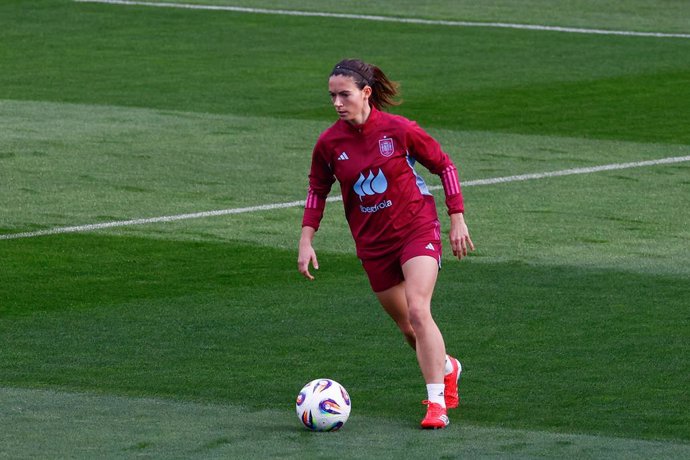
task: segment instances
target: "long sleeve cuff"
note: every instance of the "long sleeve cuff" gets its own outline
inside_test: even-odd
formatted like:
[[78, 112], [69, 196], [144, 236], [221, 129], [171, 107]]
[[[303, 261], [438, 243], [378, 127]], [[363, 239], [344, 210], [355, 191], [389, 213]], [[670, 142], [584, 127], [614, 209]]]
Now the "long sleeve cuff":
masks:
[[460, 213], [464, 212], [464, 205], [462, 192], [458, 177], [457, 170], [454, 165], [448, 165], [442, 172], [440, 176], [444, 190], [446, 203], [448, 210], [448, 214]]
[[307, 194], [307, 195], [302, 223], [302, 227], [307, 226], [313, 227], [317, 231], [323, 216], [326, 203], [326, 199], [317, 195], [310, 189]]

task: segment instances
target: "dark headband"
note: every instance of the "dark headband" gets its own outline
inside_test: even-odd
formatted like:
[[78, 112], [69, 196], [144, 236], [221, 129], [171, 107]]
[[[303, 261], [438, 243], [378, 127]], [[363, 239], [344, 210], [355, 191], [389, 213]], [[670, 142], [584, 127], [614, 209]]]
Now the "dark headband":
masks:
[[333, 70], [332, 74], [334, 74], [336, 70], [342, 70], [351, 72], [356, 74], [360, 76], [365, 84], [371, 86], [368, 79], [360, 72], [356, 70], [346, 66], [342, 65], [336, 65], [334, 69]]

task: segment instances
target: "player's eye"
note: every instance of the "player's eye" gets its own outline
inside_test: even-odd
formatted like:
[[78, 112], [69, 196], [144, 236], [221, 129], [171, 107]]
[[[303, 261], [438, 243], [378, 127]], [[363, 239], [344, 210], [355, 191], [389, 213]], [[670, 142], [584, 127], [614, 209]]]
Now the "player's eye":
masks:
[[336, 93], [329, 92], [330, 97], [333, 101], [337, 97], [341, 97], [339, 98], [345, 99], [349, 98], [351, 95], [352, 94], [348, 91], [344, 92]]

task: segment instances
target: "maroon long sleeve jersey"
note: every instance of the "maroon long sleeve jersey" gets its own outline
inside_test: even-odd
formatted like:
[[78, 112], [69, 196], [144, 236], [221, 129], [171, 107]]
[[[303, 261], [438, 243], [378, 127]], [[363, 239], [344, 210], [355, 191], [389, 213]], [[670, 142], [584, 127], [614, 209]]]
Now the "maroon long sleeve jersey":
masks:
[[417, 161], [432, 173], [440, 176], [445, 194], [445, 199], [449, 214], [464, 212], [463, 199], [456, 169], [452, 161], [436, 141], [414, 122], [403, 117], [380, 111], [373, 107], [365, 124], [355, 126], [340, 119], [321, 134], [314, 148], [309, 179], [309, 185], [302, 224], [318, 230], [324, 211], [327, 197], [335, 180], [339, 181], [347, 220], [360, 258], [370, 258], [381, 254], [410, 232], [411, 224], [422, 225], [424, 220], [437, 220], [433, 199], [425, 182], [414, 169]]

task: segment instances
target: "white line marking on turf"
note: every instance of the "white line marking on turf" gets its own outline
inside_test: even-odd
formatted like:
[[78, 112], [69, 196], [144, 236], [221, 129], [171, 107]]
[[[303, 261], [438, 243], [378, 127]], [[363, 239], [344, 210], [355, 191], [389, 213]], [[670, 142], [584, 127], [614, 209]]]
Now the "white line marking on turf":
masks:
[[[127, 220], [77, 226], [62, 227], [23, 233], [0, 234], [0, 240], [18, 239], [68, 233], [86, 232], [101, 229], [159, 223], [164, 223], [185, 220], [248, 213], [287, 208], [299, 207], [304, 205], [304, 200], [246, 207], [158, 217]], [[535, 173], [467, 181], [462, 183], [463, 187], [479, 186], [549, 178], [581, 174], [589, 174], [604, 171], [618, 170], [684, 162], [690, 161], [690, 156], [682, 156], [635, 162], [610, 164], [591, 167], [575, 168], [549, 172]], [[326, 200], [330, 202], [342, 201], [342, 196], [333, 196]], [[429, 190], [440, 190], [442, 186], [430, 186]]]
[[[591, 167], [575, 168], [549, 172], [528, 174], [476, 180], [470, 181], [463, 183], [463, 186], [490, 185], [494, 184], [557, 177], [564, 176], [582, 174], [588, 174], [597, 172], [626, 169], [677, 163], [690, 161], [690, 156], [682, 156], [680, 157], [671, 157], [654, 160], [650, 160], [635, 162], [610, 164]], [[429, 188], [440, 189], [441, 185]]]
[[464, 27], [487, 27], [572, 33], [666, 38], [690, 38], [690, 34], [680, 33], [644, 32], [594, 29], [538, 25], [505, 23], [496, 22], [488, 23], [464, 21], [433, 20], [414, 18], [391, 17], [387, 16], [302, 11], [275, 9], [252, 8], [246, 7], [210, 5], [136, 1], [130, 0], [74, 0], [81, 3], [97, 3], [117, 5], [142, 6], [203, 10], [227, 11], [247, 13], [310, 17], [320, 17], [388, 22], [429, 25]]

